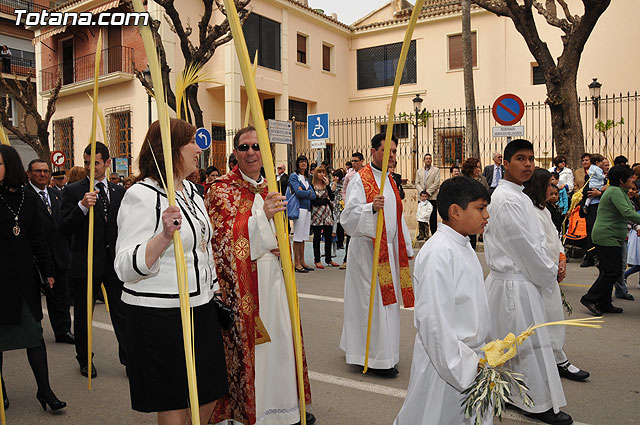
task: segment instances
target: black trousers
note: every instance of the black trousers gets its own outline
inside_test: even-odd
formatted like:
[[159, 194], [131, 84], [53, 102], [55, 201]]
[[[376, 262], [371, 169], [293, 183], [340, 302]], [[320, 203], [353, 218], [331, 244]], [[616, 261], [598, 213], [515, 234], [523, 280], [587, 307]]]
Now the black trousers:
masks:
[[589, 262], [593, 262], [595, 258], [596, 253], [596, 249], [591, 249], [595, 247], [595, 246], [591, 238], [592, 231], [596, 220], [599, 203], [589, 205], [587, 209], [587, 214], [585, 218], [587, 230], [587, 237], [586, 248], [585, 261]]
[[321, 259], [320, 246], [321, 240], [321, 236], [324, 235], [325, 243], [325, 260], [327, 263], [331, 262], [332, 233], [332, 226], [311, 226], [313, 233], [313, 242], [314, 258], [314, 262], [318, 263]]
[[[114, 329], [119, 348], [119, 360], [122, 365], [126, 365], [126, 347], [125, 324], [125, 306], [121, 299], [122, 289], [123, 284], [118, 278], [112, 267], [112, 260], [108, 258], [106, 270], [101, 277], [99, 276], [94, 277], [93, 284], [94, 306], [97, 293], [101, 292], [100, 284], [103, 283], [106, 289], [110, 312], [111, 321]], [[74, 328], [76, 352], [76, 358], [81, 366], [87, 365], [88, 359], [87, 334], [87, 279], [72, 278], [71, 280], [74, 290]]]
[[469, 235], [470, 242], [471, 246], [474, 250], [476, 249], [477, 241], [477, 235], [475, 234], [471, 235]]
[[343, 263], [346, 263], [347, 261], [348, 249], [351, 237], [345, 233], [346, 237], [345, 248], [345, 253], [343, 261]]
[[429, 222], [431, 233], [432, 236], [437, 230], [437, 219], [438, 215], [437, 208], [437, 200], [429, 200], [433, 208], [430, 218]]
[[418, 239], [425, 239], [428, 235], [429, 231], [428, 229], [429, 223], [425, 222], [420, 222], [419, 220], [418, 225], [418, 231], [419, 229]]
[[339, 249], [344, 247], [345, 237], [345, 233], [343, 228], [339, 222], [336, 227], [336, 236], [337, 240], [336, 242]]
[[56, 267], [54, 276], [55, 280], [51, 295], [46, 294], [46, 302], [50, 321], [55, 337], [58, 338], [62, 337], [71, 330], [70, 303], [69, 285], [67, 277], [67, 270]]
[[606, 308], [611, 306], [612, 294], [612, 290], [615, 283], [618, 279], [623, 271], [623, 267], [621, 262], [622, 250], [622, 246], [607, 246], [595, 245], [599, 261], [598, 270], [599, 268], [599, 274], [596, 280], [592, 285], [588, 292], [582, 297], [586, 300], [596, 304], [600, 308]]

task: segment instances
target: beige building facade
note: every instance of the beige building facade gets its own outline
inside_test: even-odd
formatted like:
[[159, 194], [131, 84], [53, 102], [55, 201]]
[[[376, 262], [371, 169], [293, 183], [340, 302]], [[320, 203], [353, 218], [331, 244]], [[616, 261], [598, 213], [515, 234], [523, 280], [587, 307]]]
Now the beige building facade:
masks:
[[[244, 25], [250, 51], [259, 53], [256, 81], [266, 119], [305, 121], [306, 114], [328, 111], [332, 120], [348, 120], [356, 117], [383, 116], [387, 114], [391, 98], [394, 65], [408, 22], [411, 4], [405, 1], [392, 1], [350, 25], [308, 7], [304, 1], [284, 0], [253, 0], [250, 4], [252, 14]], [[64, 72], [63, 48], [77, 61], [92, 53], [80, 45], [94, 46], [98, 31], [102, 31], [108, 46], [122, 46], [121, 51], [130, 51], [132, 66], [120, 60], [113, 68], [107, 60], [100, 83], [99, 102], [107, 118], [110, 147], [130, 143], [128, 148], [118, 150], [114, 156], [128, 155], [129, 172], [135, 172], [135, 158], [148, 126], [148, 97], [133, 73], [133, 66], [140, 70], [146, 68], [146, 61], [134, 28], [122, 28], [120, 42], [108, 44], [116, 30], [107, 28], [68, 28], [63, 31], [47, 28], [36, 29], [35, 51], [38, 75], [55, 64]], [[461, 21], [459, 7], [449, 0], [427, 1], [415, 30], [406, 78], [401, 86], [396, 111], [412, 113], [412, 98], [418, 93], [424, 100], [423, 105], [429, 111], [464, 107], [460, 43]], [[474, 7], [471, 24], [474, 35], [474, 80], [477, 105], [489, 105], [502, 93], [516, 93], [526, 102], [544, 102], [546, 90], [524, 41], [509, 20]], [[636, 73], [640, 60], [629, 41], [638, 39], [640, 11], [635, 2], [619, 1], [611, 5], [598, 22], [584, 49], [578, 77], [578, 92], [581, 97], [589, 95], [587, 86], [595, 76], [603, 85], [603, 94], [634, 92], [639, 87]], [[223, 157], [230, 153], [232, 132], [243, 125], [247, 101], [233, 42], [219, 48], [205, 68], [216, 82], [201, 84], [199, 95], [205, 126], [213, 131], [217, 152], [223, 151]], [[66, 144], [72, 164], [81, 164], [82, 152], [89, 139], [91, 116], [90, 101], [91, 83], [89, 79], [69, 82], [63, 86], [51, 130], [54, 149]], [[159, 7], [150, 0], [149, 12], [162, 22], [161, 33], [173, 73], [184, 68], [184, 61], [177, 45], [177, 38], [169, 29]], [[118, 1], [76, 0], [60, 7], [65, 11], [122, 10]], [[179, 4], [183, 22], [191, 22], [196, 42], [202, 4], [197, 0], [183, 0]], [[561, 33], [538, 18], [540, 35], [548, 44], [555, 58], [561, 53]], [[399, 170], [406, 176], [415, 163], [412, 153], [412, 134], [406, 133]], [[276, 162], [287, 163], [287, 147], [279, 144], [275, 149]], [[38, 92], [43, 106], [48, 92], [38, 77]], [[581, 1], [569, 0], [574, 14], [582, 14]], [[352, 136], [336, 137], [328, 141], [337, 147]], [[461, 123], [434, 123], [434, 125], [459, 127]], [[337, 165], [350, 155], [333, 157]], [[383, 120], [376, 123], [372, 131], [380, 130]], [[152, 104], [152, 120], [157, 115]], [[128, 122], [120, 122], [126, 114]]]

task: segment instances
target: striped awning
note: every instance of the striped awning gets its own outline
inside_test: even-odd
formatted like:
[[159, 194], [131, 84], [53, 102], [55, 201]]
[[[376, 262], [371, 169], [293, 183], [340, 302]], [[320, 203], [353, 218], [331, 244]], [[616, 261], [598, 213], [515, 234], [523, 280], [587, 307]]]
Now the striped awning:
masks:
[[34, 45], [57, 34], [64, 32], [67, 28], [69, 26], [61, 26], [63, 27], [58, 27], [51, 29], [47, 31], [41, 32], [41, 34], [33, 38], [32, 43]]

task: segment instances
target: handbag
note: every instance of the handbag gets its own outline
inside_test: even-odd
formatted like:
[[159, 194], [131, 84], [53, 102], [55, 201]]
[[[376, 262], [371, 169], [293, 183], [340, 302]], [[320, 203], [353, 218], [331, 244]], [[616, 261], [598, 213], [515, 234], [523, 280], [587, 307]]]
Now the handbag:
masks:
[[286, 192], [285, 196], [287, 201], [287, 211], [288, 219], [293, 220], [297, 220], [299, 217], [300, 204], [298, 198], [291, 188], [291, 185], [289, 185]]
[[220, 325], [223, 330], [227, 331], [231, 329], [233, 325], [235, 317], [233, 310], [224, 303], [221, 299], [216, 296], [215, 295], [213, 299], [218, 319]]

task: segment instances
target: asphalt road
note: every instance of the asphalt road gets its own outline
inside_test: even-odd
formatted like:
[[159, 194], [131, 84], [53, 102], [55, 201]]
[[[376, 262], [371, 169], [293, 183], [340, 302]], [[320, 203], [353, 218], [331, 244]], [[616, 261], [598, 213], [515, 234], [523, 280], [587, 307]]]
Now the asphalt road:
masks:
[[[415, 331], [412, 310], [401, 310], [400, 376], [390, 380], [362, 374], [360, 368], [346, 365], [343, 352], [338, 348], [343, 318], [343, 303], [344, 271], [330, 268], [296, 276], [300, 294], [300, 304], [311, 382], [314, 412], [320, 425], [390, 425], [401, 408], [408, 384]], [[118, 363], [116, 342], [104, 304], [96, 307], [94, 334], [95, 363], [98, 373], [91, 390], [87, 390], [87, 379], [80, 376], [73, 346], [55, 343], [47, 317], [43, 322], [48, 351], [52, 387], [60, 399], [68, 403], [67, 408], [58, 413], [44, 412], [35, 398], [36, 387], [24, 350], [4, 353], [4, 373], [11, 405], [7, 412], [8, 425], [63, 424], [155, 424], [155, 415], [134, 413], [130, 408], [128, 382], [123, 367]], [[598, 330], [568, 327], [565, 350], [573, 363], [592, 373], [588, 382], [562, 381], [568, 404], [564, 410], [572, 415], [576, 424], [605, 425], [640, 424], [636, 409], [640, 401], [640, 328], [640, 302], [616, 300], [615, 304], [625, 309], [623, 314], [605, 316], [604, 329]], [[596, 268], [580, 269], [575, 259], [568, 266], [568, 276], [563, 288], [575, 311], [571, 317], [586, 317], [588, 313], [578, 300], [595, 278]], [[503, 419], [503, 424], [512, 425], [537, 422], [526, 418], [513, 411], [507, 411]], [[630, 292], [640, 300], [638, 277], [630, 278]], [[308, 244], [306, 254], [310, 257], [312, 247]], [[342, 259], [343, 251], [338, 251], [338, 260]], [[479, 257], [484, 266], [483, 256], [480, 252]]]

